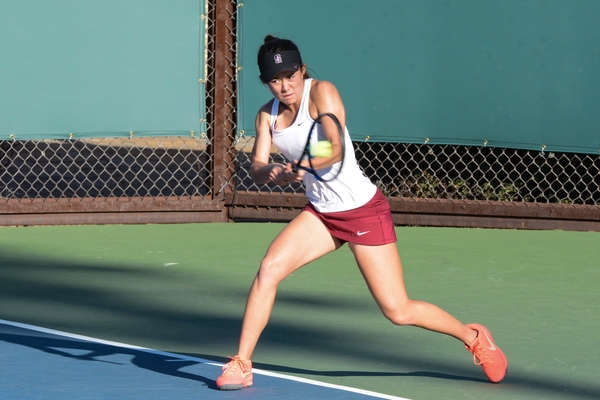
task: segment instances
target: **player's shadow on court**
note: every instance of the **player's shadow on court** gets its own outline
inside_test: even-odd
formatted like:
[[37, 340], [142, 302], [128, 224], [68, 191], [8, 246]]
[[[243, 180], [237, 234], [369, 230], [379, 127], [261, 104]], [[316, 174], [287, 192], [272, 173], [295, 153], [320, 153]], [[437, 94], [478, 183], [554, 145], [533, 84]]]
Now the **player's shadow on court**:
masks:
[[[169, 376], [201, 382], [208, 389], [217, 390], [215, 378], [218, 372], [211, 378], [180, 370], [191, 365], [201, 364], [197, 361], [187, 360], [151, 352], [74, 339], [58, 337], [43, 334], [29, 335], [25, 329], [22, 334], [16, 333], [0, 333], [0, 340], [5, 342], [23, 346], [50, 354], [63, 357], [84, 361], [107, 363], [116, 363], [109, 360], [112, 355], [126, 355], [131, 356], [131, 363], [137, 367]], [[255, 368], [288, 374], [293, 374], [334, 377], [368, 376], [379, 377], [425, 377], [443, 379], [479, 382], [485, 382], [485, 380], [471, 377], [424, 371], [418, 371], [405, 373], [399, 372], [353, 371], [319, 371], [267, 364], [255, 363]], [[218, 360], [224, 363], [229, 360], [211, 355], [194, 355], [197, 357], [209, 360]]]
[[[201, 382], [207, 389], [217, 390], [215, 379], [218, 372], [211, 379], [199, 374], [182, 371], [183, 368], [203, 363], [197, 361], [146, 351], [75, 339], [65, 338], [39, 333], [30, 336], [27, 330], [13, 328], [10, 333], [0, 332], [0, 341], [30, 348], [54, 355], [83, 361], [122, 364], [122, 362], [110, 361], [110, 356], [117, 355], [126, 355], [131, 356], [131, 364], [142, 369], [178, 378]], [[254, 363], [255, 368], [286, 374], [310, 376], [337, 377], [418, 377], [451, 380], [456, 381], [466, 381], [491, 385], [486, 379], [472, 377], [465, 374], [451, 374], [439, 372], [421, 370], [409, 372], [398, 372], [338, 370], [334, 371], [314, 370], [262, 363]], [[590, 399], [600, 398], [600, 388], [553, 379], [552, 380], [537, 376], [530, 376], [525, 373], [510, 373], [501, 385], [518, 386], [550, 395], [569, 393], [573, 398]], [[226, 362], [227, 360], [210, 355], [195, 354], [197, 358]]]
[[102, 359], [103, 358], [118, 355], [126, 355], [131, 356], [131, 364], [137, 367], [169, 376], [201, 382], [209, 389], [217, 389], [215, 380], [196, 374], [181, 371], [184, 367], [200, 364], [200, 362], [161, 354], [157, 354], [147, 351], [126, 348], [74, 339], [58, 338], [47, 336], [30, 336], [26, 334], [0, 333], [0, 341], [28, 347], [37, 350], [54, 355], [84, 361], [97, 362], [113, 364], [124, 364]]
[[320, 376], [333, 377], [424, 377], [451, 380], [479, 382], [488, 382], [486, 379], [470, 377], [470, 376], [450, 374], [438, 372], [428, 371], [398, 372], [359, 371], [345, 370], [335, 371], [311, 370], [270, 364], [254, 363], [253, 366], [255, 368], [278, 372], [284, 374], [294, 374]]
[[[197, 361], [189, 360], [151, 352], [74, 339], [58, 337], [44, 334], [28, 335], [25, 329], [22, 333], [0, 333], [0, 340], [5, 342], [23, 346], [50, 354], [82, 361], [109, 363], [116, 363], [109, 360], [112, 355], [126, 355], [131, 356], [131, 364], [139, 368], [174, 377], [191, 380], [203, 383], [207, 389], [217, 390], [215, 377], [211, 378], [196, 374], [182, 371], [183, 368], [201, 363]], [[255, 363], [255, 368], [277, 372], [284, 374], [293, 374], [334, 377], [370, 376], [375, 377], [425, 377], [441, 379], [482, 382], [487, 382], [483, 379], [428, 371], [400, 372], [354, 371], [320, 371], [289, 367], [278, 365]], [[209, 360], [218, 360], [223, 363], [229, 361], [212, 355], [194, 355], [197, 357]]]

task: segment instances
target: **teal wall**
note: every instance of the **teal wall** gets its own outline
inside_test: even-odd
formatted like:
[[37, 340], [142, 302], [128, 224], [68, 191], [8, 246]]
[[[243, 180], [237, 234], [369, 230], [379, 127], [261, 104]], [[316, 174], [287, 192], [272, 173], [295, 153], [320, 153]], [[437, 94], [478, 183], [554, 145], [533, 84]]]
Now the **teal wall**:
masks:
[[0, 139], [6, 139], [12, 134], [16, 139], [43, 138], [66, 138], [70, 132], [77, 136], [108, 136], [126, 133], [162, 132], [170, 134], [200, 130], [200, 119], [203, 113], [203, 89], [198, 81], [201, 76], [201, 18], [204, 1], [198, 0], [0, 0]]
[[370, 140], [421, 143], [429, 137], [430, 143], [483, 145], [540, 150], [544, 144], [547, 151], [570, 151], [597, 154], [600, 150], [600, 0], [303, 0], [248, 0], [243, 2], [239, 23], [239, 62], [241, 66], [239, 127], [250, 135], [254, 134], [254, 118], [259, 107], [272, 96], [259, 80], [256, 53], [265, 35], [270, 34], [291, 39], [297, 43], [309, 68], [315, 77], [333, 82], [341, 92], [347, 109], [348, 126], [355, 141], [370, 136]]

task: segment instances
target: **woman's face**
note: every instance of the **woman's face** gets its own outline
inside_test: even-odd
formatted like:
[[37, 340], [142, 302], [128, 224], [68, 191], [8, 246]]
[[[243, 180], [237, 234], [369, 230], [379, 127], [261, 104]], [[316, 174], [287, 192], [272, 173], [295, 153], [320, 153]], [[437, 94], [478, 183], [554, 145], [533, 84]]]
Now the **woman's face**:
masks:
[[273, 95], [283, 104], [290, 105], [301, 102], [302, 95], [304, 88], [304, 75], [305, 67], [304, 65], [297, 71], [283, 71], [277, 75], [270, 81], [267, 84]]

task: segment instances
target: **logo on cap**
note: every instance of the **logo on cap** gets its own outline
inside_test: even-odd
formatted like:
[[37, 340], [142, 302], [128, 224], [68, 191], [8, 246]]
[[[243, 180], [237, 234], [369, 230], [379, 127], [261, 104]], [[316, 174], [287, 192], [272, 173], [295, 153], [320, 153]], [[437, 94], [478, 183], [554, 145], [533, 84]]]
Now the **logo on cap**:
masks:
[[283, 62], [282, 58], [280, 54], [275, 54], [274, 56], [274, 60], [276, 64], [279, 64]]

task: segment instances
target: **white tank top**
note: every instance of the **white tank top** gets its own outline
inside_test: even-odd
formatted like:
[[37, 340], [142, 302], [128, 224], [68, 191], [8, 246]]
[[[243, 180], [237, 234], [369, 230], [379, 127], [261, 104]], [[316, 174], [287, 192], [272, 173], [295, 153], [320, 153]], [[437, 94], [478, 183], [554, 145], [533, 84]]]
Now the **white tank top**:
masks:
[[[375, 195], [377, 188], [362, 172], [356, 160], [352, 142], [346, 127], [345, 132], [345, 157], [342, 170], [334, 180], [327, 182], [320, 182], [310, 173], [305, 174], [303, 180], [306, 190], [306, 194], [309, 200], [319, 212], [335, 212], [355, 209], [367, 203]], [[274, 99], [271, 111], [271, 133], [274, 146], [289, 160], [297, 160], [303, 152], [310, 128], [314, 121], [311, 117], [309, 111], [309, 102], [312, 79], [305, 79], [304, 84], [304, 89], [300, 107], [295, 121], [287, 128], [280, 130], [276, 128], [279, 105], [279, 99]]]

